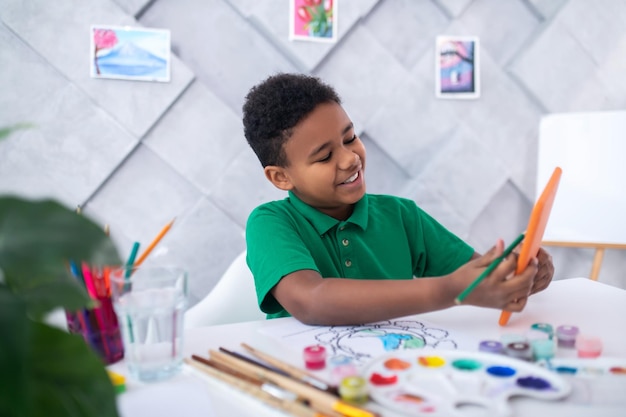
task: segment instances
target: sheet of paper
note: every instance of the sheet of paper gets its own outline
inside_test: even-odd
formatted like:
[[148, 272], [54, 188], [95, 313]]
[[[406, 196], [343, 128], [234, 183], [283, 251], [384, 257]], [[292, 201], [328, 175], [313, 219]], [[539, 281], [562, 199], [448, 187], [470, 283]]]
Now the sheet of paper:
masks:
[[356, 365], [362, 365], [377, 356], [399, 350], [416, 349], [439, 349], [454, 350], [459, 349], [476, 351], [480, 341], [475, 338], [461, 332], [449, 330], [435, 324], [419, 320], [413, 317], [390, 320], [369, 324], [353, 326], [308, 326], [296, 321], [278, 321], [275, 325], [269, 324], [259, 331], [280, 341], [286, 348], [300, 352], [307, 346], [318, 344], [326, 348], [328, 356], [344, 355], [350, 357]]

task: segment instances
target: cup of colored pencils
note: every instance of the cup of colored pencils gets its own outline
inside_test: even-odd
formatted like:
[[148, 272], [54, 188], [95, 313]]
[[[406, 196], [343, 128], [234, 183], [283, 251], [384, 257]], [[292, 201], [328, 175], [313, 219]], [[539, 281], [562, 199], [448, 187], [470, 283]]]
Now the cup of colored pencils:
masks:
[[81, 335], [85, 341], [100, 357], [107, 365], [121, 360], [124, 356], [124, 350], [118, 320], [112, 306], [109, 276], [109, 267], [91, 267], [85, 263], [80, 266], [70, 261], [70, 270], [75, 279], [84, 286], [88, 293], [96, 302], [96, 307], [89, 309], [85, 308], [77, 311], [66, 311], [66, 316], [69, 332]]

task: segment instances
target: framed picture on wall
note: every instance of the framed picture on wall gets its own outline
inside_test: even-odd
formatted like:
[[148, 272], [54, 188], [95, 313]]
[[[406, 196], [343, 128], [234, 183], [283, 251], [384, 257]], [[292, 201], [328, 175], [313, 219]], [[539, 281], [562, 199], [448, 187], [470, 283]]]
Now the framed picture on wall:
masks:
[[437, 36], [436, 41], [436, 96], [442, 98], [474, 99], [480, 97], [479, 39], [475, 37], [443, 36]]
[[170, 82], [170, 31], [163, 29], [135, 28], [100, 25], [92, 25], [90, 33], [91, 42], [90, 53], [90, 75], [94, 78], [105, 78], [148, 81]]
[[289, 19], [290, 26], [289, 35], [289, 40], [302, 40], [318, 42], [335, 42], [337, 39], [337, 0], [290, 0]]

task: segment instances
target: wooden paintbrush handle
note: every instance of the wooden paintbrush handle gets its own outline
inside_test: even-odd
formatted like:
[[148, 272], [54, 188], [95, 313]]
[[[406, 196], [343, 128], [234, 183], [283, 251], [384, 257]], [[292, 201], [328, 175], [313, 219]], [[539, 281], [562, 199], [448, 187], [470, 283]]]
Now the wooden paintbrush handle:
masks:
[[271, 406], [284, 411], [297, 417], [326, 417], [312, 409], [297, 401], [283, 399], [270, 394], [259, 386], [246, 380], [240, 379], [232, 375], [219, 370], [211, 366], [207, 365], [207, 363], [185, 358], [185, 362], [192, 367], [203, 373], [207, 374], [232, 386], [247, 394], [252, 396]]

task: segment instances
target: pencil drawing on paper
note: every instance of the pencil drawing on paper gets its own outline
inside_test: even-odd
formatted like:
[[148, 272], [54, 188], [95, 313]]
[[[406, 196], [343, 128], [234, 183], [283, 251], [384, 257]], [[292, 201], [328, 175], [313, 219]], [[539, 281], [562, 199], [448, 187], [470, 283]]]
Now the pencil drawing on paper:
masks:
[[306, 333], [310, 341], [312, 336], [314, 342], [324, 346], [328, 350], [329, 356], [344, 355], [350, 357], [356, 365], [362, 364], [382, 354], [394, 351], [429, 348], [454, 350], [458, 348], [458, 342], [450, 336], [450, 332], [444, 329], [430, 326], [420, 321], [403, 319], [405, 320], [389, 320], [366, 325], [350, 326], [317, 327], [294, 333], [283, 335], [285, 339], [300, 337]]

